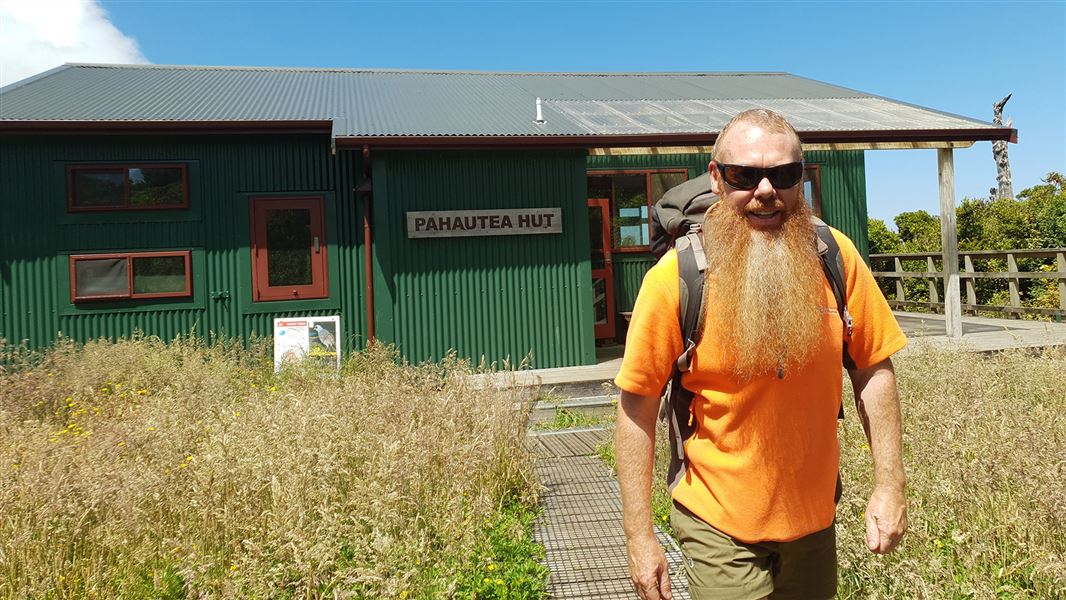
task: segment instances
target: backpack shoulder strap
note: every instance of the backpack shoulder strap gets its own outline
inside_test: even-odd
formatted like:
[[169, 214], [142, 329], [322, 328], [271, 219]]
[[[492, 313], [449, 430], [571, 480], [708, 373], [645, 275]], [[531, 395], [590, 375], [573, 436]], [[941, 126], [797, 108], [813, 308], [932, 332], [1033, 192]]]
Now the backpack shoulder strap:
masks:
[[[693, 226], [688, 234], [675, 240], [678, 257], [679, 283], [679, 321], [685, 352], [683, 356], [687, 358], [702, 332], [699, 326], [702, 322], [703, 310], [704, 271], [707, 267], [706, 258], [702, 241], [702, 234], [700, 226]], [[684, 371], [688, 370], [688, 362], [676, 365]]]
[[671, 457], [667, 475], [668, 488], [672, 490], [682, 478], [687, 470], [687, 460], [684, 450], [684, 444], [695, 432], [696, 427], [691, 414], [691, 404], [694, 393], [681, 384], [682, 375], [690, 370], [692, 354], [702, 332], [704, 287], [704, 272], [707, 267], [700, 226], [694, 224], [688, 234], [675, 240], [678, 259], [679, 283], [679, 323], [683, 346], [682, 354], [676, 359], [669, 384], [665, 393], [663, 408], [669, 431]]
[[[818, 252], [824, 273], [836, 300], [838, 313], [843, 323], [847, 338], [853, 334], [853, 321], [847, 306], [846, 287], [844, 275], [844, 268], [840, 248], [828, 225], [816, 217], [812, 217], [817, 236]], [[847, 339], [842, 342], [842, 363], [845, 369], [851, 370], [856, 366], [848, 350]], [[843, 402], [841, 404], [838, 417], [844, 419]]]

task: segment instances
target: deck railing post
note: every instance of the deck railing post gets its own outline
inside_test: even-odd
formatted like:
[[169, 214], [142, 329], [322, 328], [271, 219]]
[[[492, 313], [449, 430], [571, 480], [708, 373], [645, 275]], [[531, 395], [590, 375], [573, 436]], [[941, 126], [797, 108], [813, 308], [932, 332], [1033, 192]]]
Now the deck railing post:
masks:
[[[975, 287], [975, 277], [970, 277], [966, 279], [967, 303], [972, 306], [976, 306], [977, 302]], [[972, 274], [976, 272], [974, 266], [972, 258], [970, 255], [964, 255], [964, 264], [965, 272]], [[976, 308], [972, 308], [970, 312], [974, 315], [978, 314]]]
[[[1021, 307], [1019, 288], [1019, 278], [1008, 278], [1010, 301], [1010, 306], [1016, 308]], [[1007, 253], [1007, 260], [1008, 273], [1016, 274], [1019, 272], [1016, 259], [1014, 253]], [[1021, 317], [1020, 311], [1012, 314], [1016, 319]]]
[[939, 295], [937, 285], [936, 269], [934, 260], [931, 256], [927, 258], [927, 271], [929, 274], [929, 278], [927, 279], [929, 296], [931, 303], [939, 303]]
[[[894, 268], [897, 274], [896, 281], [896, 300], [901, 302], [906, 301], [906, 296], [903, 275], [902, 277], [903, 269], [902, 260], [898, 257], [894, 257]], [[1060, 268], [1061, 271], [1066, 271], [1066, 269]], [[1064, 295], [1060, 292], [1060, 297]]]

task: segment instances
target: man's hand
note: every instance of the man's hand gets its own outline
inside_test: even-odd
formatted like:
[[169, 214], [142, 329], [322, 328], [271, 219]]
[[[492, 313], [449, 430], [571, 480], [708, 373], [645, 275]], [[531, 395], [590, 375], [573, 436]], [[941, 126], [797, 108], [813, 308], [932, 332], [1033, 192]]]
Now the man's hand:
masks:
[[908, 526], [906, 498], [901, 490], [893, 490], [878, 486], [874, 490], [869, 501], [865, 515], [867, 547], [874, 553], [886, 554], [892, 551], [900, 542]]
[[891, 361], [887, 359], [864, 369], [855, 369], [848, 372], [853, 384], [859, 416], [870, 444], [874, 466], [874, 488], [865, 514], [867, 547], [873, 552], [883, 554], [890, 552], [898, 545], [907, 527], [907, 514], [904, 469], [902, 463], [901, 417], [895, 376]]
[[657, 539], [653, 536], [630, 537], [627, 544], [628, 552], [628, 561], [630, 574], [636, 590], [641, 600], [668, 600], [672, 598], [670, 586], [669, 570], [665, 555]]
[[659, 406], [659, 398], [638, 396], [623, 390], [620, 395], [615, 436], [615, 454], [623, 511], [623, 525], [627, 541], [629, 572], [640, 598], [647, 600], [667, 600], [671, 598], [668, 567], [664, 553], [655, 536], [652, 521], [651, 498], [651, 483], [654, 458], [655, 422]]

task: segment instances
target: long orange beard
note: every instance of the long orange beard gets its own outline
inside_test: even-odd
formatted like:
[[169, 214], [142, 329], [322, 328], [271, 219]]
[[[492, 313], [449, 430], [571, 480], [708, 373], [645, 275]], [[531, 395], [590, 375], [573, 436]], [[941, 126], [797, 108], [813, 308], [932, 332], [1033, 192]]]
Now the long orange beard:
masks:
[[800, 208], [787, 217], [780, 231], [768, 234], [751, 228], [744, 217], [730, 207], [720, 206], [707, 212], [704, 226], [709, 277], [705, 292], [706, 322], [705, 336], [711, 336], [735, 357], [734, 375], [741, 381], [803, 365], [810, 359], [822, 335], [821, 308], [824, 302], [823, 275], [818, 257], [810, 209], [801, 201]]

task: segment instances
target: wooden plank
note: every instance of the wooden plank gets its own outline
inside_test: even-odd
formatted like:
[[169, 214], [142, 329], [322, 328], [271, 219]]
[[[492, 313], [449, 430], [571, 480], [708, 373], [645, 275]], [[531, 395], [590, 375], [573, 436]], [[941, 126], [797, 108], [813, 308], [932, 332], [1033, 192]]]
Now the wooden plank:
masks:
[[[1022, 258], [1054, 258], [1059, 253], [1066, 252], [1066, 248], [1045, 248], [1041, 249], [1015, 249], [959, 252], [959, 256], [971, 256], [975, 258], [1004, 258], [1008, 252]], [[885, 260], [896, 257], [906, 260], [924, 258], [930, 256], [937, 257], [943, 254], [939, 251], [932, 252], [901, 253], [887, 254], [870, 254], [871, 261]]]
[[[1042, 279], [1059, 280], [1066, 279], [1066, 273], [1038, 272], [1026, 272], [1020, 271], [1015, 273], [1007, 272], [977, 272], [971, 273], [965, 272], [959, 273], [959, 279], [1032, 279], [1037, 280]], [[940, 278], [945, 274], [941, 271], [871, 271], [872, 275], [876, 278]]]
[[952, 149], [938, 149], [938, 175], [940, 194], [940, 207], [944, 280], [945, 322], [946, 334], [949, 338], [958, 339], [962, 338], [962, 315], [960, 285], [958, 266], [958, 252], [953, 154]]

